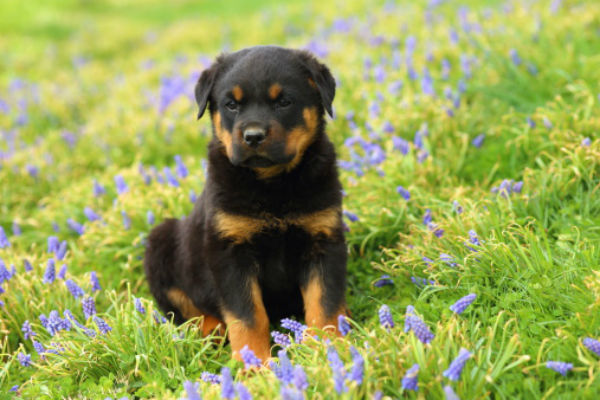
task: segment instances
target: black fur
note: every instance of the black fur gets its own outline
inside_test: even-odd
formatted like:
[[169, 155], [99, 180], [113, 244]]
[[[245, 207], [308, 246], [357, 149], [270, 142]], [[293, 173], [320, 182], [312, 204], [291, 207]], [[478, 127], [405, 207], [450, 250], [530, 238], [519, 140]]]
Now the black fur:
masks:
[[[322, 304], [326, 313], [331, 315], [345, 306], [346, 270], [346, 252], [341, 215], [331, 235], [320, 234], [312, 235], [300, 226], [290, 226], [286, 229], [270, 228], [257, 233], [247, 242], [236, 244], [231, 240], [222, 238], [215, 230], [214, 214], [219, 210], [235, 215], [260, 218], [266, 214], [283, 219], [290, 215], [306, 215], [333, 207], [341, 211], [342, 195], [337, 172], [335, 151], [325, 132], [324, 111], [331, 113], [336, 84], [328, 69], [307, 52], [270, 46], [261, 46], [219, 56], [213, 65], [202, 73], [195, 92], [201, 118], [207, 105], [212, 116], [219, 112], [222, 128], [234, 138], [243, 155], [236, 166], [227, 155], [214, 127], [215, 135], [208, 148], [208, 171], [206, 185], [190, 216], [182, 220], [168, 219], [151, 232], [145, 257], [145, 268], [150, 288], [160, 307], [165, 313], [173, 313], [175, 322], [180, 324], [185, 319], [165, 295], [173, 287], [183, 290], [199, 310], [222, 320], [224, 308], [252, 324], [253, 308], [247, 283], [252, 277], [258, 280], [269, 321], [277, 323], [282, 317], [303, 316], [303, 303], [300, 288], [305, 287], [311, 271], [317, 271], [322, 277], [324, 290]], [[260, 160], [258, 166], [277, 166], [291, 131], [295, 128], [304, 126], [303, 111], [312, 106], [316, 110], [317, 122], [312, 143], [302, 152], [300, 161], [291, 169], [267, 178], [259, 177], [250, 160]], [[236, 135], [250, 122], [266, 127], [268, 134], [279, 137], [281, 141], [268, 142], [262, 150], [247, 149]], [[275, 82], [284, 88], [276, 104], [262, 95]], [[232, 112], [230, 89], [237, 84], [243, 88], [244, 96]]]

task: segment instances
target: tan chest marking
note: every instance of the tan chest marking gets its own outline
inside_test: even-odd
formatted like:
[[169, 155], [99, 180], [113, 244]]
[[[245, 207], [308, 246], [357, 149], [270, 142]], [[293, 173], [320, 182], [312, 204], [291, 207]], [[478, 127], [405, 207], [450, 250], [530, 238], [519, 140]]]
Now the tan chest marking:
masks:
[[253, 236], [266, 230], [274, 229], [284, 231], [290, 226], [298, 226], [304, 230], [312, 236], [321, 234], [330, 237], [340, 225], [340, 210], [336, 207], [330, 207], [330, 208], [307, 214], [287, 216], [283, 218], [278, 218], [266, 213], [259, 217], [252, 217], [227, 213], [221, 210], [216, 212], [214, 218], [214, 225], [220, 237], [231, 240], [236, 244], [249, 242]]

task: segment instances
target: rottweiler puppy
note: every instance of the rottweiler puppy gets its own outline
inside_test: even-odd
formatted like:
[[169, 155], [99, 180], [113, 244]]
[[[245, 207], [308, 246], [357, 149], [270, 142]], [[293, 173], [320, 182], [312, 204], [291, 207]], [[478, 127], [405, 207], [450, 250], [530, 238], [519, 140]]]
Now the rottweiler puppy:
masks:
[[194, 317], [201, 317], [203, 334], [227, 327], [234, 358], [240, 360], [240, 351], [246, 344], [264, 363], [270, 355], [269, 322], [292, 316], [303, 317], [309, 327], [336, 329], [338, 315], [346, 313], [345, 295], [347, 254], [341, 213], [342, 196], [334, 149], [325, 132], [324, 113], [332, 114], [332, 103], [335, 93], [335, 82], [328, 68], [308, 52], [272, 46], [258, 46], [219, 56], [213, 64], [201, 74], [195, 89], [200, 119], [208, 106], [212, 120], [213, 137], [208, 147], [208, 169], [205, 187], [190, 216], [182, 220], [168, 219], [154, 229], [149, 236], [144, 263], [149, 286], [160, 308], [166, 313], [171, 313], [177, 324]]

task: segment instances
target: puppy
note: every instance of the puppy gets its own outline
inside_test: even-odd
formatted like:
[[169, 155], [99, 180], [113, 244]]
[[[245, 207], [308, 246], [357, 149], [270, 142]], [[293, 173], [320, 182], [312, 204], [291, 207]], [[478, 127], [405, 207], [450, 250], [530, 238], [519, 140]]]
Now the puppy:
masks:
[[269, 322], [292, 316], [303, 317], [309, 327], [336, 329], [338, 315], [346, 313], [345, 295], [347, 254], [341, 217], [342, 197], [334, 148], [325, 133], [324, 113], [331, 115], [336, 84], [328, 68], [308, 52], [272, 46], [257, 46], [218, 57], [211, 67], [202, 73], [195, 89], [200, 119], [208, 104], [214, 135], [208, 147], [208, 170], [206, 184], [190, 216], [184, 220], [168, 219], [154, 229], [149, 236], [144, 265], [151, 291], [162, 311], [172, 314], [176, 324], [195, 317], [201, 317], [203, 334], [226, 327], [234, 358], [240, 360], [240, 350], [247, 345], [264, 363], [270, 355]]

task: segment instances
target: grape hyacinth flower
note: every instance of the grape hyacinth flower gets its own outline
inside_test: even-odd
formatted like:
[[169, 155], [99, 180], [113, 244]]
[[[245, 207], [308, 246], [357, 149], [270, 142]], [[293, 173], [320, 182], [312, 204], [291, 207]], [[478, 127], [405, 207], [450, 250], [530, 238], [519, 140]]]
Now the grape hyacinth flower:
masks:
[[348, 379], [355, 382], [359, 385], [361, 385], [363, 381], [364, 371], [364, 360], [361, 354], [351, 345], [350, 350], [352, 355], [353, 365], [351, 370], [348, 375]]
[[56, 251], [55, 252], [55, 256], [58, 261], [59, 261], [63, 260], [66, 254], [68, 245], [66, 240], [63, 240], [59, 245]]
[[402, 388], [405, 390], [409, 390], [418, 391], [418, 379], [419, 365], [415, 363], [411, 368], [407, 370], [402, 380]]
[[591, 139], [589, 137], [585, 137], [581, 142], [581, 147], [589, 147], [591, 144]]
[[546, 363], [546, 367], [555, 371], [559, 373], [564, 376], [566, 376], [567, 372], [573, 368], [573, 364], [571, 363], [562, 362], [556, 361], [549, 361]]
[[549, 130], [553, 128], [553, 124], [552, 123], [547, 117], [543, 117], [542, 121], [545, 127]]
[[33, 270], [33, 267], [30, 262], [26, 259], [24, 259], [24, 268], [26, 272], [29, 272]]
[[451, 380], [455, 381], [459, 380], [461, 374], [466, 362], [472, 355], [467, 349], [461, 348], [458, 355], [451, 363], [447, 370], [443, 371], [443, 375]]
[[393, 137], [392, 138], [393, 148], [396, 150], [400, 151], [403, 155], [407, 155], [410, 149], [410, 143], [406, 140], [400, 137], [395, 136]]
[[519, 65], [523, 62], [522, 61], [516, 49], [510, 49], [509, 54], [511, 59], [514, 64], [518, 66]]
[[56, 252], [58, 248], [60, 243], [58, 237], [54, 236], [49, 236], [47, 239], [47, 252], [50, 253], [54, 253]]
[[247, 347], [249, 346], [245, 345], [240, 351], [240, 355], [244, 363], [245, 369], [249, 369], [254, 367], [258, 368], [262, 365], [262, 361], [258, 358], [252, 350]]
[[396, 190], [398, 191], [396, 192], [402, 196], [405, 200], [409, 200], [410, 198], [410, 192], [403, 187], [402, 186], [398, 186]]
[[472, 293], [463, 297], [450, 306], [450, 310], [458, 314], [461, 314], [476, 298], [476, 294]]
[[96, 332], [92, 329], [86, 327], [82, 324], [78, 322], [74, 315], [72, 314], [70, 310], [67, 309], [63, 311], [63, 315], [65, 319], [69, 321], [79, 328], [83, 330], [86, 335], [90, 337], [94, 337], [96, 336]]
[[75, 220], [71, 218], [70, 218], [68, 219], [67, 220], [67, 224], [69, 228], [80, 235], [82, 235], [86, 232], [84, 226]]
[[460, 400], [460, 399], [456, 393], [454, 391], [451, 386], [447, 385], [442, 389], [444, 390], [445, 398], [447, 400]]
[[76, 298], [82, 297], [85, 293], [82, 288], [78, 286], [76, 282], [71, 279], [69, 279], [65, 281], [65, 286], [66, 284], [67, 288], [74, 298], [78, 299]]
[[274, 373], [281, 383], [286, 384], [290, 384], [293, 379], [293, 368], [285, 350], [278, 351], [279, 365], [273, 362], [270, 362], [270, 367]]
[[297, 321], [292, 320], [287, 318], [281, 320], [281, 325], [285, 328], [290, 330], [294, 333], [295, 337], [295, 341], [299, 343], [302, 341], [304, 331], [307, 329], [307, 326]]
[[384, 273], [378, 280], [374, 282], [374, 286], [377, 287], [381, 287], [394, 284], [393, 280], [391, 279], [389, 275], [385, 274]]
[[435, 285], [435, 281], [431, 280], [427, 280], [426, 278], [423, 278], [411, 276], [411, 280], [416, 286], [421, 287], [429, 285]]
[[426, 209], [426, 210], [423, 217], [423, 224], [425, 225], [429, 225], [432, 221], [432, 214], [430, 209]]
[[221, 371], [221, 386], [222, 384], [221, 393], [223, 399], [235, 399], [235, 391], [231, 374], [229, 367], [223, 367]]
[[600, 341], [597, 340], [589, 337], [583, 338], [583, 342], [584, 346], [597, 355], [600, 356]]
[[96, 311], [95, 302], [93, 298], [88, 296], [81, 301], [82, 308], [86, 319], [96, 314]]
[[6, 234], [2, 226], [0, 226], [0, 249], [3, 248], [10, 247], [10, 243]]
[[305, 398], [304, 394], [300, 391], [299, 390], [292, 387], [281, 386], [280, 392], [281, 398], [281, 400], [304, 400]]
[[32, 340], [32, 344], [37, 353], [43, 358], [43, 354], [46, 352], [42, 344], [33, 339]]
[[23, 324], [21, 329], [24, 335], [24, 339], [26, 340], [31, 338], [37, 334], [32, 330], [32, 328], [30, 323], [27, 319]]
[[93, 270], [90, 274], [90, 282], [92, 287], [91, 288], [92, 292], [99, 291], [101, 290], [101, 285], [100, 287], [99, 281], [97, 277], [97, 273], [94, 271]]
[[121, 195], [127, 192], [129, 189], [124, 179], [121, 175], [115, 175], [114, 179], [118, 194]]
[[380, 325], [388, 330], [388, 332], [395, 326], [391, 312], [388, 306], [384, 304], [380, 308], [378, 312], [379, 319], [380, 323]]
[[485, 134], [483, 133], [474, 138], [471, 143], [474, 147], [479, 148], [481, 147], [483, 143], [485, 138]]
[[3, 260], [0, 257], [0, 283], [7, 281], [11, 278], [12, 275], [11, 274], [6, 267], [6, 266]]
[[152, 211], [150, 210], [148, 210], [147, 213], [147, 223], [150, 225], [154, 225], [155, 221], [155, 217]]
[[457, 264], [452, 256], [445, 253], [440, 253], [440, 255], [439, 257], [441, 261], [445, 263], [449, 266], [452, 267], [456, 267], [457, 265]]
[[19, 386], [20, 385], [16, 385], [12, 386], [9, 390], [9, 392], [14, 392], [14, 393], [18, 392]]
[[298, 365], [294, 367], [293, 374], [292, 382], [296, 388], [302, 391], [306, 390], [308, 387], [308, 382], [306, 374], [304, 370], [301, 366]]
[[338, 394], [340, 394], [348, 390], [345, 384], [345, 372], [343, 363], [339, 356], [339, 355], [333, 346], [329, 346], [327, 350], [327, 357], [328, 361], [333, 373], [334, 384], [334, 388]]
[[66, 276], [67, 270], [67, 265], [65, 264], [63, 264], [59, 270], [59, 271], [57, 274], [57, 278], [64, 280]]
[[239, 382], [235, 384], [235, 387], [238, 397], [239, 400], [252, 400], [252, 396], [246, 387], [240, 382]]
[[457, 214], [461, 214], [463, 211], [463, 209], [459, 202], [456, 200], [454, 200], [453, 203], [453, 211], [457, 213]]
[[201, 377], [202, 381], [209, 383], [216, 384], [220, 384], [221, 382], [221, 378], [219, 375], [207, 372], [202, 372]]
[[22, 232], [21, 228], [17, 222], [15, 221], [13, 221], [12, 226], [12, 232], [14, 236], [20, 236]]
[[89, 207], [85, 207], [84, 210], [84, 214], [88, 220], [88, 221], [92, 222], [97, 221], [102, 219], [100, 215], [98, 214]]
[[22, 353], [20, 352], [17, 357], [19, 362], [22, 366], [27, 367], [31, 366], [31, 355], [24, 353]]
[[351, 222], [355, 222], [359, 219], [357, 215], [349, 211], [345, 210], [343, 211], [343, 215], [347, 217]]
[[144, 315], [146, 312], [145, 308], [143, 306], [140, 298], [138, 298], [134, 297], [134, 304], [135, 308], [140, 314]]
[[346, 317], [343, 314], [339, 314], [341, 315], [338, 315], [338, 329], [340, 333], [342, 336], [346, 336], [351, 330], [352, 329]]
[[186, 178], [189, 174], [187, 167], [184, 164], [180, 155], [176, 155], [175, 154], [174, 159], [176, 163], [176, 171], [180, 178]]
[[106, 334], [112, 330], [112, 328], [101, 318], [95, 315], [93, 317], [93, 321], [95, 322], [98, 327], [98, 328], [102, 334]]
[[404, 329], [405, 332], [412, 330], [417, 338], [424, 344], [431, 342], [435, 336], [429, 329], [425, 323], [415, 314], [415, 310], [413, 305], [407, 306]]
[[94, 179], [93, 186], [93, 193], [95, 197], [98, 197], [105, 194], [106, 192], [106, 190], [104, 186], [99, 183], [96, 179]]
[[179, 187], [180, 185], [177, 179], [172, 173], [169, 167], [164, 167], [163, 170], [166, 180], [168, 184], [174, 187]]
[[54, 259], [49, 259], [47, 263], [47, 267], [44, 274], [43, 279], [43, 283], [48, 284], [54, 282], [55, 278], [55, 263]]
[[130, 218], [124, 210], [121, 210], [122, 219], [124, 228], [125, 230], [129, 230], [131, 227], [131, 220]]
[[427, 151], [423, 150], [420, 150], [417, 155], [417, 159], [418, 163], [422, 163], [428, 158], [429, 154]]
[[199, 383], [194, 383], [188, 380], [187, 380], [183, 383], [183, 387], [186, 393], [187, 399], [185, 400], [201, 400], [201, 396], [198, 392], [199, 388]]
[[536, 123], [535, 122], [532, 118], [528, 116], [526, 119], [526, 121], [530, 129], [534, 129], [536, 127]]
[[286, 348], [291, 345], [291, 340], [289, 336], [289, 335], [277, 331], [273, 331], [272, 330], [271, 335], [275, 343], [279, 345], [285, 349]]

